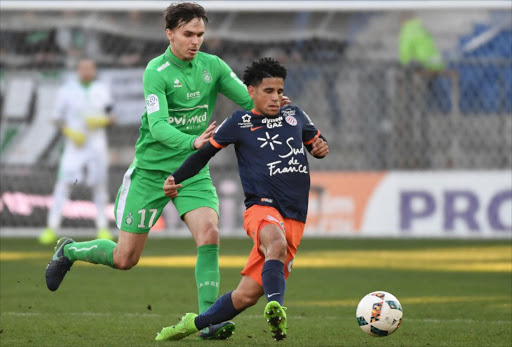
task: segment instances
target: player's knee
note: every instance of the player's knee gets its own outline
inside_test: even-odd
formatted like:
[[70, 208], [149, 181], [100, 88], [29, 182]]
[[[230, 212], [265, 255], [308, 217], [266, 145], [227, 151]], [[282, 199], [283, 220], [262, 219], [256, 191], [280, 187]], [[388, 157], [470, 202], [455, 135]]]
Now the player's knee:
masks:
[[114, 264], [117, 269], [124, 270], [128, 270], [134, 267], [138, 263], [139, 259], [138, 257], [132, 256], [122, 256], [120, 257], [114, 257]]
[[218, 244], [219, 242], [219, 233], [218, 228], [215, 224], [210, 224], [207, 226], [200, 232], [199, 237], [197, 241], [198, 245], [199, 246], [207, 244]]
[[139, 261], [128, 260], [124, 260], [117, 263], [115, 263], [117, 269], [124, 270], [128, 270], [134, 267], [138, 262]]
[[236, 304], [234, 301], [234, 306], [239, 310], [248, 308], [249, 307], [253, 306], [258, 302], [259, 296], [256, 296], [249, 293], [243, 293], [243, 294], [236, 297]]
[[246, 307], [254, 306], [258, 301], [259, 297], [255, 296], [250, 296], [246, 297], [244, 302]]

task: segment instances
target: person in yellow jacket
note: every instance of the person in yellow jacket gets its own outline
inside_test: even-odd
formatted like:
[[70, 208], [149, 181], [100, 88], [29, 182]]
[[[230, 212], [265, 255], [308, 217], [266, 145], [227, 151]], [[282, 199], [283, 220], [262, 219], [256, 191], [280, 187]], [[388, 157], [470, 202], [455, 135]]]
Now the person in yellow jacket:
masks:
[[64, 84], [59, 91], [53, 116], [53, 120], [65, 138], [64, 151], [60, 162], [59, 169], [53, 195], [53, 201], [48, 214], [47, 227], [39, 236], [40, 243], [49, 245], [56, 243], [58, 230], [61, 224], [62, 210], [70, 195], [71, 187], [75, 184], [85, 184], [91, 188], [93, 193], [93, 200], [97, 209], [96, 225], [98, 238], [107, 239], [113, 239], [108, 227], [105, 209], [108, 199], [107, 188], [108, 166], [108, 150], [107, 137], [105, 128], [113, 122], [112, 110], [113, 106], [111, 92], [108, 86], [96, 79], [96, 65], [94, 61], [87, 59], [81, 59], [78, 64], [78, 80], [74, 80]]
[[422, 23], [420, 19], [411, 14], [407, 14], [404, 19], [401, 29], [399, 39], [399, 58], [400, 62], [403, 66], [418, 65], [425, 69], [435, 71], [443, 70], [444, 66], [441, 55], [436, 46], [434, 39]]

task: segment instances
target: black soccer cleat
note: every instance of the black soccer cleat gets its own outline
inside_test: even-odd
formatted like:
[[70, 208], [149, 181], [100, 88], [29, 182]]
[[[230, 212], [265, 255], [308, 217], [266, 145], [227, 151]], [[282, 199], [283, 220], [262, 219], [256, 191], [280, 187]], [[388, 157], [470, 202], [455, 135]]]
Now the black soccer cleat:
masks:
[[66, 274], [70, 269], [73, 264], [68, 258], [64, 256], [64, 246], [75, 241], [70, 238], [65, 237], [60, 239], [59, 239], [55, 248], [55, 252], [52, 258], [48, 264], [46, 268], [46, 280], [47, 286], [50, 291], [56, 291], [59, 287], [63, 279]]

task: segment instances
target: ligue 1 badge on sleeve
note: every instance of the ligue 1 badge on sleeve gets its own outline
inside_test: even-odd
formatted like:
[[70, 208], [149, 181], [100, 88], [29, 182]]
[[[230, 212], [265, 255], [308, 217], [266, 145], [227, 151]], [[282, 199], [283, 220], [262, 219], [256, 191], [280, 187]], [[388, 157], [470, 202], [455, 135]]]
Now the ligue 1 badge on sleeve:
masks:
[[210, 74], [207, 70], [203, 70], [203, 80], [204, 82], [209, 84], [210, 83], [211, 83], [212, 78]]

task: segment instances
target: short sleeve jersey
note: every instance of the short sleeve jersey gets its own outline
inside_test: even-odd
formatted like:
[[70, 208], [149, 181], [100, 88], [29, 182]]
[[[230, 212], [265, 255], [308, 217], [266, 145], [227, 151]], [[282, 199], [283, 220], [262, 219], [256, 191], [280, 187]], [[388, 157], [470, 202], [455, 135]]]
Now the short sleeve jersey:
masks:
[[168, 47], [165, 53], [149, 62], [144, 73], [143, 82], [146, 105], [146, 111], [141, 119], [140, 136], [136, 144], [135, 165], [141, 168], [171, 172], [178, 168], [186, 158], [194, 152], [193, 142], [207, 127], [216, 104], [218, 93], [223, 94], [245, 109], [251, 109], [253, 104], [243, 83], [222, 59], [216, 56], [200, 52], [190, 61], [182, 61], [175, 56]]
[[311, 144], [316, 135], [320, 135], [319, 131], [304, 112], [298, 107], [289, 105], [280, 109], [279, 115], [270, 117], [258, 114], [253, 111], [236, 111], [218, 127], [210, 142], [217, 148], [222, 148], [234, 143], [239, 168], [239, 172], [245, 196], [245, 204], [247, 208], [253, 205], [263, 205], [275, 207], [285, 218], [290, 218], [305, 222], [307, 213], [310, 184], [309, 166], [304, 144]]

